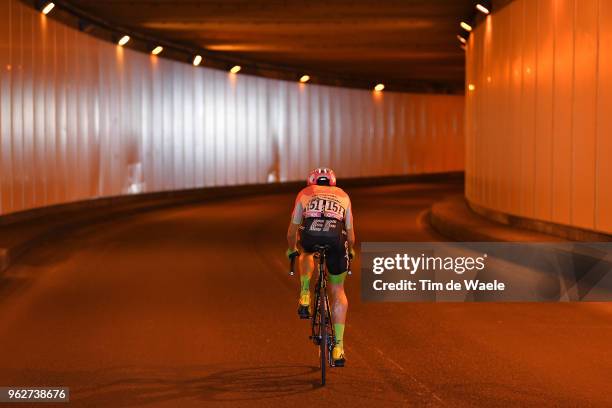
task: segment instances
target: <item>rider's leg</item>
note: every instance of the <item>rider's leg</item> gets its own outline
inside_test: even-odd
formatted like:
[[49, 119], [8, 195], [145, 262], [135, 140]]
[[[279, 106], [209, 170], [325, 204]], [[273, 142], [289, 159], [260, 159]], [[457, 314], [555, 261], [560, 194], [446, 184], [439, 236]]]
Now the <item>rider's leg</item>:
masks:
[[310, 288], [310, 281], [314, 268], [314, 263], [313, 254], [303, 253], [299, 256], [300, 272], [301, 295], [309, 294]]
[[345, 363], [344, 341], [343, 340], [348, 303], [344, 288], [344, 279], [347, 273], [345, 272], [339, 275], [330, 275], [330, 279], [329, 286], [332, 299], [332, 318], [334, 326], [334, 331], [336, 339], [336, 343], [332, 351], [332, 357], [336, 366], [339, 367], [343, 367]]
[[346, 317], [348, 306], [348, 302], [344, 288], [344, 280], [346, 276], [346, 272], [338, 275], [330, 275], [330, 281], [329, 286], [332, 299], [332, 318], [334, 326], [334, 330], [336, 337], [336, 344], [342, 348], [343, 346], [343, 339]]
[[312, 254], [302, 253], [299, 258], [300, 268], [300, 291], [298, 311], [299, 318], [307, 318], [311, 315], [310, 298], [310, 281], [314, 267], [314, 260]]

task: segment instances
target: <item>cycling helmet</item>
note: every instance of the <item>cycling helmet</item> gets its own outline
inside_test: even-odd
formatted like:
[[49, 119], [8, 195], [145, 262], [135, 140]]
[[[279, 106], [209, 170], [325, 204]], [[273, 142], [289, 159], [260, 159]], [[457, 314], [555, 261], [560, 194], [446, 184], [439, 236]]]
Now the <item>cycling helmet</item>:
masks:
[[311, 171], [307, 179], [307, 185], [323, 185], [336, 186], [336, 178], [335, 174], [333, 170], [328, 168], [318, 168]]

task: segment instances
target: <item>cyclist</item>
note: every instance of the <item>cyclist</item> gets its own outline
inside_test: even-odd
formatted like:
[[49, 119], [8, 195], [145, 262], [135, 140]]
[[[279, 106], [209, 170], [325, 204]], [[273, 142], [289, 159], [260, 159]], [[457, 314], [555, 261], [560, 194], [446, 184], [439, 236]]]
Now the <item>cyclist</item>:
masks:
[[[314, 267], [314, 244], [330, 245], [326, 264], [329, 274], [329, 285], [332, 298], [332, 316], [336, 341], [332, 354], [335, 366], [344, 367], [345, 357], [343, 340], [348, 303], [344, 288], [344, 281], [347, 273], [349, 257], [354, 255], [353, 248], [355, 241], [351, 203], [348, 195], [340, 188], [336, 186], [336, 178], [333, 170], [326, 168], [317, 168], [308, 174], [307, 185], [297, 196], [287, 234], [288, 246], [287, 255], [290, 259], [299, 255], [301, 291], [299, 300], [298, 313], [301, 318], [307, 318], [311, 315], [310, 300], [310, 281]], [[298, 252], [298, 231], [299, 233], [299, 244], [302, 250]]]

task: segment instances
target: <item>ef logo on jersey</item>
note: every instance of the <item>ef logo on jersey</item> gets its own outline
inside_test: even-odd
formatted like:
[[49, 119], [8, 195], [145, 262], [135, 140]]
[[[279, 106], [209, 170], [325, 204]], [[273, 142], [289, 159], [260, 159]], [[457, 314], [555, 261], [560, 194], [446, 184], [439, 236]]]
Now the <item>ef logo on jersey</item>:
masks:
[[311, 223], [309, 230], [311, 231], [320, 232], [326, 232], [331, 230], [329, 229], [333, 229], [335, 230], [337, 226], [337, 220], [333, 219], [329, 220], [317, 219]]

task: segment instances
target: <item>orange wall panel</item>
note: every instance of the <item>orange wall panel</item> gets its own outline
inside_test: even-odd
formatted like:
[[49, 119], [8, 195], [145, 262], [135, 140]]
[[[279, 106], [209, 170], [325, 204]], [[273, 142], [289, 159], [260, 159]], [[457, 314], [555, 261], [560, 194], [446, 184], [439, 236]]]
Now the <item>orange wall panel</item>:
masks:
[[592, 228], [594, 224], [595, 204], [595, 151], [597, 116], [597, 48], [598, 6], [597, 2], [586, 2], [576, 6], [575, 21], [574, 82], [572, 154], [571, 205], [571, 221], [573, 225], [585, 228]]
[[[484, 172], [488, 180], [482, 193], [471, 188], [465, 190], [468, 199], [480, 205], [516, 215], [610, 233], [612, 229], [612, 168], [609, 158], [612, 154], [612, 53], [609, 46], [612, 42], [612, 7], [603, 0], [515, 0], [480, 23], [473, 32], [467, 56], [467, 72], [473, 74], [469, 81], [476, 84], [489, 83], [486, 87], [478, 87], [466, 96], [466, 140], [470, 146], [481, 146], [483, 153], [476, 155], [466, 154], [466, 180], [472, 180]], [[482, 67], [475, 67], [482, 60]]]
[[555, 223], [570, 224], [571, 183], [572, 165], [572, 140], [573, 136], [572, 129], [573, 124], [572, 115], [574, 91], [573, 84], [574, 26], [574, 0], [555, 0], [554, 5], [555, 27], [554, 31], [555, 45], [554, 49], [553, 88], [553, 142], [552, 146], [553, 174], [552, 194], [553, 198], [552, 219]]
[[523, 78], [520, 106], [521, 113], [518, 121], [520, 125], [519, 129], [521, 144], [519, 156], [520, 180], [519, 184], [520, 204], [521, 212], [530, 217], [534, 217], [535, 173], [536, 160], [535, 153], [535, 144], [538, 136], [536, 129], [537, 106], [536, 102], [537, 88], [537, 50], [538, 24], [525, 24], [531, 16], [537, 16], [538, 8], [538, 1], [533, 1], [524, 3], [522, 27], [523, 33], [522, 40], [523, 46], [521, 67]]
[[612, 47], [608, 46], [612, 43], [612, 2], [600, 0], [599, 4], [598, 25], [599, 29], [597, 70], [598, 74], [597, 103], [597, 121], [595, 147], [595, 223], [596, 229], [612, 232], [612, 120], [610, 120], [612, 109], [612, 63]]
[[523, 68], [524, 38], [524, 15], [525, 3], [521, 2], [511, 9], [510, 45], [509, 49], [510, 55], [510, 86], [508, 98], [509, 104], [508, 108], [509, 120], [508, 128], [510, 133], [505, 148], [507, 155], [505, 170], [508, 182], [505, 187], [507, 195], [506, 201], [507, 205], [506, 210], [515, 209], [524, 210], [522, 206], [522, 197], [524, 193], [523, 179], [522, 154], [521, 150], [523, 142], [522, 137], [524, 129], [522, 100], [524, 96], [523, 87], [523, 79], [524, 75]]
[[554, 57], [554, 19], [553, 0], [538, 0], [537, 5], [537, 15], [535, 23], [537, 27], [536, 48], [537, 59], [536, 76], [536, 98], [535, 116], [536, 126], [534, 147], [535, 151], [535, 165], [533, 177], [535, 186], [534, 197], [534, 218], [548, 220], [552, 220], [552, 178], [553, 170], [552, 163], [553, 123], [553, 79]]

